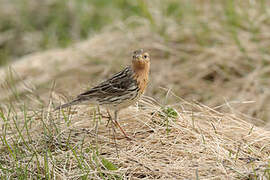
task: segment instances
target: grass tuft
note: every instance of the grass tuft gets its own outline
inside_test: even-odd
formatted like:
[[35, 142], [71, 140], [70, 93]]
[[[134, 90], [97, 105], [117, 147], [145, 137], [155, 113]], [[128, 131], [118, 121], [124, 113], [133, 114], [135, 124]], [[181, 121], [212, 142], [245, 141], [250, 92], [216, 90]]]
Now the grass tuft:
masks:
[[[117, 0], [69, 1], [62, 2], [54, 0], [38, 3], [34, 1], [13, 1], [3, 0], [0, 9], [0, 63], [4, 63], [14, 58], [30, 53], [57, 47], [65, 47], [90, 36], [89, 40], [74, 45], [65, 49], [56, 49], [27, 56], [12, 64], [10, 70], [0, 69], [0, 126], [0, 176], [6, 179], [135, 179], [258, 179], [262, 178], [269, 179], [269, 141], [269, 112], [269, 38], [268, 1], [251, 1], [243, 3], [242, 1], [180, 1], [174, 0], [164, 1], [158, 0], [153, 2]], [[104, 109], [90, 106], [80, 106], [54, 112], [53, 105], [65, 102], [73, 96], [83, 91], [83, 86], [88, 83], [90, 88], [99, 81], [108, 77], [130, 62], [130, 53], [137, 48], [145, 48], [151, 55], [151, 80], [146, 95], [137, 107], [131, 107], [121, 111], [119, 122], [126, 132], [136, 140], [126, 141], [119, 130], [106, 122]]]

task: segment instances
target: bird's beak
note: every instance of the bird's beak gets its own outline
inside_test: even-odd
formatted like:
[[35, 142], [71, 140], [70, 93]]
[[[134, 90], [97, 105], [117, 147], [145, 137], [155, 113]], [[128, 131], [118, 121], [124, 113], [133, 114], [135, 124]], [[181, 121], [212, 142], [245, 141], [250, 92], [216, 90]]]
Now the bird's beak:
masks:
[[133, 52], [134, 55], [133, 56], [134, 61], [135, 60], [140, 60], [142, 57], [143, 49], [140, 49]]
[[142, 55], [140, 54], [135, 54], [137, 55], [133, 55], [134, 60], [135, 59], [139, 59], [138, 60], [140, 59]]

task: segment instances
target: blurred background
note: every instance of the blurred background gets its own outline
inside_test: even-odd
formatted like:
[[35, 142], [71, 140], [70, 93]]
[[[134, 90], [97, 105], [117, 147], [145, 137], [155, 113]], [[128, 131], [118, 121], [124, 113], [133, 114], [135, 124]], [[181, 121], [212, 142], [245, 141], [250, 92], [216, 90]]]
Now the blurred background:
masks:
[[148, 94], [155, 97], [164, 96], [157, 88], [161, 86], [171, 89], [179, 96], [190, 101], [203, 103], [221, 111], [233, 112], [252, 117], [252, 122], [258, 125], [269, 127], [270, 111], [270, 11], [270, 2], [266, 0], [228, 0], [224, 1], [214, 0], [146, 0], [39, 0], [0, 0], [0, 66], [10, 64], [23, 56], [50, 49], [68, 47], [75, 43], [94, 37], [105, 32], [117, 31], [127, 34], [135, 31], [145, 35], [146, 39], [139, 39], [152, 53], [155, 60], [152, 71], [152, 84], [149, 89]]
[[[32, 0], [0, 0], [0, 65], [3, 65], [13, 60], [18, 57], [31, 53], [57, 47], [66, 47], [71, 44], [87, 38], [92, 35], [99, 32], [117, 21], [124, 21], [131, 17], [143, 17], [152, 22], [153, 20], [143, 0], [136, 1], [118, 0], [113, 1], [107, 0], [69, 0], [65, 1], [59, 0], [46, 0], [42, 1]], [[176, 1], [167, 4], [170, 12], [171, 7], [173, 12], [177, 1]]]

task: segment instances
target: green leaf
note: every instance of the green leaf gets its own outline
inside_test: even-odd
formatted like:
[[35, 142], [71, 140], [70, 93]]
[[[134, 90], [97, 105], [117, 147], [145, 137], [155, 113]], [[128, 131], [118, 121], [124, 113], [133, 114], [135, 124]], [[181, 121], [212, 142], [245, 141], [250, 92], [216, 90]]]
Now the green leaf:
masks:
[[102, 163], [107, 170], [118, 170], [118, 167], [114, 164], [108, 160], [104, 158], [101, 158]]
[[168, 107], [162, 111], [170, 118], [174, 118], [174, 119], [178, 117], [178, 115], [175, 109], [170, 107]]

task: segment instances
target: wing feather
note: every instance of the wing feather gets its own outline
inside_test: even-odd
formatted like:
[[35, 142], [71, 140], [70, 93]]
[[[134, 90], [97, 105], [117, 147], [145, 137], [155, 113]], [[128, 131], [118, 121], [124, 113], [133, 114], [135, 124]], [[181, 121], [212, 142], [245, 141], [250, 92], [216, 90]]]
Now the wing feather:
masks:
[[112, 96], [122, 96], [130, 92], [131, 91], [136, 90], [137, 86], [137, 82], [133, 77], [134, 74], [132, 68], [129, 66], [125, 68], [125, 69], [114, 75], [109, 79], [103, 82], [89, 90], [81, 94], [76, 97], [82, 100], [88, 100], [94, 98], [105, 99]]

